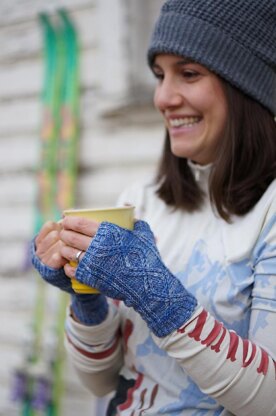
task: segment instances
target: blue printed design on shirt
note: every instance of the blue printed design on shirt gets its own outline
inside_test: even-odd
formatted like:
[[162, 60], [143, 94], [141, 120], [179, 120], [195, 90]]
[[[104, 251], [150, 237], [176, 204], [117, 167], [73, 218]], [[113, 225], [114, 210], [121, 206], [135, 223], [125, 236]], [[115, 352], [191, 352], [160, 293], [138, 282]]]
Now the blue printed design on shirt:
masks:
[[266, 318], [268, 315], [268, 313], [269, 312], [260, 310], [257, 315], [257, 318], [254, 324], [254, 325], [251, 330], [253, 336], [255, 337], [258, 331], [258, 330], [263, 329], [268, 325], [268, 321], [267, 323]]
[[167, 353], [156, 345], [153, 340], [150, 334], [147, 339], [142, 343], [137, 345], [137, 347], [136, 352], [138, 357], [143, 357], [153, 354], [161, 356], [167, 356]]
[[202, 305], [219, 321], [223, 322], [227, 327], [232, 329], [242, 336], [247, 336], [250, 314], [252, 286], [253, 282], [253, 273], [248, 258], [227, 267], [217, 261], [211, 261], [208, 255], [208, 246], [203, 240], [199, 240], [196, 244], [190, 257], [189, 262], [184, 270], [177, 275], [182, 282], [195, 296]]
[[[252, 257], [254, 262], [255, 272], [255, 280], [253, 292], [253, 298], [254, 296], [253, 304], [254, 310], [259, 309], [253, 330], [256, 335], [258, 328], [263, 328], [263, 325], [268, 323], [265, 320], [265, 315], [264, 310], [276, 311], [276, 271], [275, 267], [276, 257], [276, 245], [274, 241], [273, 236], [276, 220], [276, 213], [270, 220], [260, 236], [253, 252]], [[263, 323], [260, 322], [264, 319]]]
[[[164, 407], [159, 409], [159, 413], [171, 416], [178, 416], [182, 414], [184, 409], [188, 409], [197, 408], [195, 415], [204, 415], [208, 413], [212, 409], [216, 409], [217, 407], [217, 402], [213, 399], [205, 395], [201, 391], [193, 381], [189, 377], [188, 379], [189, 384], [188, 387], [180, 391], [179, 400]], [[223, 408], [221, 407], [217, 409], [218, 413], [214, 413], [219, 415], [222, 412]]]
[[[265, 227], [260, 235], [258, 240], [253, 251], [252, 257], [253, 259], [254, 264], [258, 263], [258, 261], [262, 258], [266, 257], [266, 260], [265, 267], [267, 267], [271, 265], [274, 266], [272, 270], [274, 270], [274, 275], [275, 273], [275, 256], [276, 246], [275, 244], [271, 244], [268, 242], [269, 238], [269, 235], [276, 223], [276, 214], [274, 214]], [[270, 254], [273, 261], [273, 262], [268, 261], [270, 256]]]

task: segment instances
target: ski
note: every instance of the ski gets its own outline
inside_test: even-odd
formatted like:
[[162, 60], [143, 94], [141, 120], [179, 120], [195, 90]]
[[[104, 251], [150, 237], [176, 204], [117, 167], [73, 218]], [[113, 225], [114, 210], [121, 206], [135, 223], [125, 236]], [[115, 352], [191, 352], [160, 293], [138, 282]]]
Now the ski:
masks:
[[[41, 14], [40, 19], [44, 36], [44, 49], [45, 77], [42, 98], [43, 114], [41, 132], [41, 149], [40, 166], [37, 173], [38, 183], [37, 198], [35, 212], [35, 234], [39, 231], [43, 223], [48, 220], [57, 220], [61, 218], [62, 210], [73, 204], [77, 165], [77, 147], [79, 110], [78, 105], [79, 83], [78, 60], [78, 47], [76, 31], [65, 10], [59, 10], [58, 15], [58, 23], [53, 24], [48, 14]], [[68, 295], [62, 292], [56, 302], [56, 323], [49, 330], [45, 308], [47, 300], [48, 285], [36, 276], [37, 291], [34, 308], [32, 327], [27, 341], [22, 365], [15, 372], [14, 382], [12, 390], [12, 399], [21, 403], [21, 416], [61, 416], [61, 402], [63, 391], [63, 376], [62, 372], [64, 355], [63, 347], [64, 321]]]
[[[59, 16], [63, 26], [63, 36], [65, 55], [63, 84], [60, 115], [61, 119], [60, 132], [58, 146], [57, 171], [56, 206], [60, 218], [63, 210], [74, 205], [75, 201], [75, 187], [77, 175], [78, 158], [79, 118], [79, 52], [77, 32], [72, 21], [64, 9], [59, 10]], [[56, 343], [57, 347], [54, 361], [53, 362], [53, 393], [54, 410], [51, 415], [56, 416], [60, 415], [62, 391], [64, 385], [63, 380], [64, 350], [63, 352], [64, 343], [63, 339], [64, 335], [64, 324], [66, 313], [67, 299], [67, 295], [61, 292], [59, 306], [57, 316], [58, 316], [56, 328]]]

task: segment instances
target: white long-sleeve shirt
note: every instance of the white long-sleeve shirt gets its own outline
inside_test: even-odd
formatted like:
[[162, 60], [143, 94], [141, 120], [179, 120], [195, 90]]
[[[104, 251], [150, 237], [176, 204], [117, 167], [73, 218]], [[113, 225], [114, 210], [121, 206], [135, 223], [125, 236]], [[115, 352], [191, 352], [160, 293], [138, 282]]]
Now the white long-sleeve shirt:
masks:
[[[252, 211], [244, 217], [233, 218], [230, 224], [218, 217], [212, 209], [207, 196], [203, 209], [192, 214], [173, 210], [157, 198], [153, 187], [134, 187], [121, 196], [120, 203], [133, 203], [136, 207], [136, 217], [143, 219], [149, 223], [156, 237], [157, 245], [163, 261], [197, 299], [199, 304], [189, 322], [165, 338], [158, 338], [151, 333], [146, 324], [132, 308], [127, 308], [121, 301], [117, 304], [111, 301], [107, 319], [100, 325], [90, 327], [81, 325], [68, 316], [67, 323], [67, 349], [84, 384], [95, 394], [102, 395], [116, 388], [120, 373], [120, 403], [112, 415], [121, 416], [156, 415], [215, 416], [219, 415], [256, 416], [276, 416], [276, 195], [276, 181], [274, 181]], [[203, 188], [207, 190], [208, 168], [193, 167], [196, 177]]]

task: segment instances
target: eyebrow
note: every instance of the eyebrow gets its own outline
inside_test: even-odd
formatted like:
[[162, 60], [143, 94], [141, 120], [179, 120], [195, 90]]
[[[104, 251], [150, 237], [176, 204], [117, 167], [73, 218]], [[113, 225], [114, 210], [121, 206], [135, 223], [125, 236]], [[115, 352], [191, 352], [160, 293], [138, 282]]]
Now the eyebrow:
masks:
[[179, 58], [181, 59], [174, 64], [179, 65], [187, 64], [196, 63], [194, 60], [188, 58]]

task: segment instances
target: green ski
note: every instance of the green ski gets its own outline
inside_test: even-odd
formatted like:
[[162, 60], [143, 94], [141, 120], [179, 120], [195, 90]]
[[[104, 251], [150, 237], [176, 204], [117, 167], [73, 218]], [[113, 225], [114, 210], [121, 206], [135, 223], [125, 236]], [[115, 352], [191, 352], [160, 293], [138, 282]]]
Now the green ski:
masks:
[[[61, 124], [58, 150], [57, 171], [56, 207], [61, 217], [63, 210], [74, 205], [75, 201], [75, 186], [77, 174], [78, 156], [79, 118], [79, 54], [77, 34], [74, 26], [72, 22], [69, 18], [65, 10], [60, 10], [59, 15], [63, 25], [63, 29], [65, 48], [65, 61], [64, 78], [62, 94], [61, 113]], [[63, 382], [62, 375], [64, 351], [63, 350], [64, 324], [67, 301], [67, 295], [61, 292], [56, 330], [57, 351], [53, 363], [53, 395], [54, 411], [50, 414], [56, 416], [60, 415], [60, 409], [61, 405], [60, 400], [62, 396]]]
[[[47, 14], [41, 14], [40, 19], [44, 35], [45, 77], [42, 100], [43, 104], [43, 118], [41, 132], [41, 155], [40, 168], [38, 172], [38, 190], [34, 230], [36, 234], [46, 220], [59, 220], [62, 210], [73, 204], [77, 164], [78, 112], [78, 86], [79, 82], [78, 61], [78, 51], [76, 31], [65, 10], [58, 13], [59, 25], [55, 27]], [[61, 416], [61, 401], [63, 390], [63, 380], [62, 373], [64, 352], [63, 351], [63, 342], [65, 311], [68, 298], [66, 294], [61, 293], [58, 302], [56, 325], [52, 329], [52, 335], [51, 348], [45, 348], [44, 334], [46, 317], [45, 305], [47, 298], [47, 285], [36, 275], [37, 293], [33, 316], [32, 335], [29, 340], [23, 364], [15, 373], [15, 382], [13, 388], [13, 400], [21, 401], [21, 416]]]

